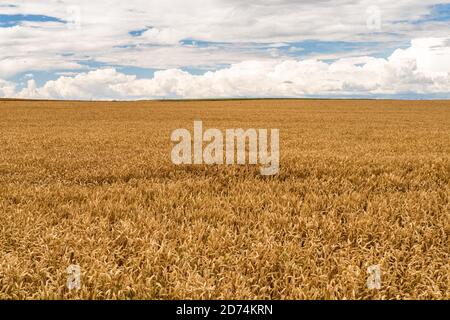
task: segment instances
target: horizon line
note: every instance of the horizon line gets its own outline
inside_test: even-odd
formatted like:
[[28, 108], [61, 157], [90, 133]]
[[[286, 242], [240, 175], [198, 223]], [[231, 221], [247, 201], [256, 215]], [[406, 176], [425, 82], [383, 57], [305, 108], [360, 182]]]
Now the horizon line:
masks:
[[13, 101], [21, 102], [19, 101], [42, 102], [84, 102], [88, 103], [93, 102], [112, 102], [116, 103], [137, 102], [181, 102], [224, 101], [249, 101], [272, 100], [309, 101], [330, 101], [334, 100], [341, 101], [450, 101], [450, 98], [432, 99], [413, 99], [397, 98], [399, 99], [391, 98], [200, 98], [196, 99], [194, 98], [186, 99], [178, 98], [156, 99], [147, 99], [125, 100], [109, 99], [111, 100], [98, 100], [94, 99], [90, 100], [82, 99], [45, 99], [11, 98], [0, 98], [0, 101]]

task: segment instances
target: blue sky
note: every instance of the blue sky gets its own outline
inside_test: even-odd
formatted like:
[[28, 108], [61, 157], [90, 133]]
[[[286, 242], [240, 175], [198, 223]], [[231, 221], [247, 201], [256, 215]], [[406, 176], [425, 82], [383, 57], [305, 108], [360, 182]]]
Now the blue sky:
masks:
[[[56, 17], [51, 17], [43, 15], [23, 14], [0, 14], [0, 27], [5, 28], [7, 28], [17, 26], [24, 22], [51, 22], [68, 23]], [[12, 8], [14, 7], [9, 7]]]
[[180, 98], [277, 96], [296, 97], [346, 97], [449, 98], [450, 46], [450, 1], [354, 1], [305, 1], [299, 2], [283, 0], [241, 2], [234, 0], [195, 0], [191, 2], [154, 0], [148, 1], [49, 1], [44, 3], [35, 1], [10, 0], [0, 6], [0, 96], [95, 99], [146, 99], [170, 97]]

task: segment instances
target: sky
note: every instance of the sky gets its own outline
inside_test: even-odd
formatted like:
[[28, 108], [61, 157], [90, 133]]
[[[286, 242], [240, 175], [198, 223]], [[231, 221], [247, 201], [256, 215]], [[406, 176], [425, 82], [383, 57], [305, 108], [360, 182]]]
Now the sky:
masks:
[[218, 0], [127, 0], [66, 1], [60, 0], [0, 0], [0, 98], [68, 99], [83, 100], [123, 100], [200, 98], [385, 98], [408, 99], [450, 99], [450, 0], [374, 0], [370, 1], [344, 0], [262, 0], [258, 1]]

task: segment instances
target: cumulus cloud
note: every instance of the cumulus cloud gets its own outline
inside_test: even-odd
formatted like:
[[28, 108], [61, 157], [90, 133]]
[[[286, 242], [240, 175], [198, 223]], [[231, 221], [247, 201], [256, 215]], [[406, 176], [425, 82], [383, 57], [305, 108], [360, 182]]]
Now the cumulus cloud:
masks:
[[70, 69], [75, 70], [84, 68], [78, 63], [63, 60], [62, 57], [38, 57], [34, 56], [28, 57], [23, 57], [7, 57], [1, 60], [0, 61], [0, 77], [7, 78], [17, 74], [31, 70], [34, 71], [49, 71], [61, 69]]
[[[432, 93], [437, 92], [448, 93], [449, 43], [450, 26], [447, 13], [450, 0], [376, 0], [307, 0], [301, 1], [279, 0], [254, 0], [250, 1], [230, 0], [142, 0], [120, 1], [57, 0], [41, 1], [9, 0], [7, 6], [2, 7], [2, 15], [13, 17], [14, 22], [0, 24], [0, 64], [1, 94], [27, 97], [87, 99], [113, 99], [187, 97], [270, 96], [341, 95], [362, 94], [393, 94], [401, 92]], [[52, 80], [40, 86], [31, 80], [23, 87], [25, 73], [34, 73], [41, 84], [45, 73]], [[147, 72], [149, 68], [160, 70], [149, 80], [128, 75]], [[420, 38], [412, 42], [410, 48], [405, 49], [412, 38]], [[200, 70], [213, 70], [199, 76]]]
[[139, 79], [135, 76], [122, 74], [113, 68], [101, 69], [80, 74], [73, 77], [61, 77], [54, 81], [50, 81], [38, 88], [33, 80], [29, 80], [27, 86], [14, 96], [26, 98], [63, 99], [146, 99], [170, 97], [175, 98], [274, 97], [328, 96], [393, 94], [409, 93], [424, 94], [446, 94], [450, 99], [450, 47], [447, 39], [414, 39], [408, 49], [399, 49], [386, 59], [369, 57], [345, 58], [332, 62], [326, 62], [315, 59], [297, 60], [250, 60], [234, 64], [227, 68], [207, 72], [201, 75], [194, 75], [179, 69], [170, 69], [156, 72], [151, 79]]
[[16, 87], [15, 86], [13, 83], [0, 79], [0, 97], [4, 97], [5, 98], [13, 96], [15, 92]]
[[[22, 60], [32, 57], [43, 62], [40, 66], [35, 63], [25, 64], [30, 71], [40, 67], [40, 70], [68, 69], [81, 60], [88, 59], [113, 64], [157, 68], [179, 68], [188, 66], [219, 65], [252, 59], [275, 58], [283, 56], [273, 49], [264, 51], [259, 50], [262, 43], [268, 47], [281, 42], [297, 42], [312, 39], [316, 41], [346, 41], [379, 43], [378, 50], [402, 44], [414, 37], [447, 36], [450, 31], [448, 21], [426, 19], [435, 4], [450, 3], [450, 0], [400, 0], [393, 2], [389, 0], [321, 0], [292, 1], [282, 0], [239, 1], [235, 0], [194, 0], [190, 1], [134, 0], [130, 1], [108, 0], [91, 1], [85, 0], [51, 1], [35, 1], [9, 0], [11, 5], [2, 9], [2, 14], [13, 15], [21, 14], [44, 15], [67, 23], [47, 21], [24, 21], [11, 28], [0, 28], [0, 61], [13, 57], [18, 70], [0, 65], [0, 77], [9, 77], [23, 71]], [[184, 39], [229, 43], [218, 52], [215, 48], [187, 47], [179, 43]], [[367, 22], [370, 17], [366, 10], [374, 6], [380, 10], [380, 26], [377, 30], [367, 29]], [[243, 43], [256, 45], [251, 49], [243, 47]], [[336, 52], [334, 56], [330, 52], [328, 58], [338, 58], [340, 53]], [[144, 31], [133, 35], [136, 30]], [[360, 47], [356, 53], [361, 54]]]

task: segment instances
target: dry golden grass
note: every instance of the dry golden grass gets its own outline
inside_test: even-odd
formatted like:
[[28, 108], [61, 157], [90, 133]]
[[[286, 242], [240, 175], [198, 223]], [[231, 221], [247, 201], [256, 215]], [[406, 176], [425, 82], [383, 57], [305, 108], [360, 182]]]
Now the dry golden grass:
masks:
[[[449, 299], [450, 181], [450, 101], [421, 102], [367, 101], [243, 101], [107, 103], [0, 101], [0, 299], [77, 299], [173, 299], [177, 298], [278, 299]], [[170, 160], [170, 131], [183, 127], [192, 130], [193, 120], [202, 120], [206, 128], [280, 128], [281, 173], [273, 177], [260, 177], [259, 166], [174, 166]], [[66, 288], [66, 268], [71, 264], [79, 264], [82, 272], [82, 290], [69, 292]], [[366, 289], [367, 266], [379, 263], [382, 270], [382, 289], [373, 291]]]

